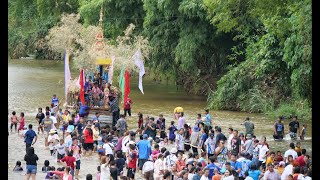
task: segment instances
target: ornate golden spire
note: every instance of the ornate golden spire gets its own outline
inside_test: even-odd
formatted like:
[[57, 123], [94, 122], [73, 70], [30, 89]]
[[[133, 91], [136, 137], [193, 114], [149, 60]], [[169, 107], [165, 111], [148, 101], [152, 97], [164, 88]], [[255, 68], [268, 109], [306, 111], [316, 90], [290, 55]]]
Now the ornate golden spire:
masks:
[[96, 40], [97, 40], [95, 44], [96, 46], [96, 50], [101, 51], [105, 46], [105, 44], [103, 40], [104, 40], [103, 37], [103, 24], [102, 26], [103, 18], [103, 5], [102, 3], [100, 12], [99, 25], [99, 31], [97, 35], [96, 36]]
[[103, 5], [101, 5], [100, 16], [99, 23], [99, 27], [102, 32], [102, 28], [103, 16]]

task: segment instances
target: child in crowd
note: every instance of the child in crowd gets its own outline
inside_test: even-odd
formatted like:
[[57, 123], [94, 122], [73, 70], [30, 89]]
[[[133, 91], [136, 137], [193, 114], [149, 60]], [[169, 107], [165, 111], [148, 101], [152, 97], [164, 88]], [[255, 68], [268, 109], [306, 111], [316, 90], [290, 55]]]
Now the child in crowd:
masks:
[[42, 172], [53, 171], [56, 169], [52, 166], [51, 168], [49, 160], [45, 160], [44, 162], [44, 166], [42, 168]]
[[16, 112], [14, 111], [13, 110], [11, 118], [11, 122], [10, 129], [12, 133], [12, 129], [14, 125], [15, 127], [15, 133], [17, 130], [18, 117], [16, 116]]
[[63, 139], [60, 139], [59, 144], [57, 144], [55, 148], [57, 151], [57, 162], [60, 162], [61, 159], [65, 157], [66, 153], [66, 144], [65, 144]]
[[96, 179], [99, 180], [100, 180], [101, 171], [100, 166], [97, 166], [97, 170], [98, 172], [96, 174]]
[[19, 136], [19, 132], [21, 129], [22, 131], [25, 125], [24, 113], [22, 111], [20, 114], [20, 119], [19, 124], [20, 122], [18, 130], [18, 134]]
[[123, 167], [125, 166], [125, 162], [126, 162], [124, 158], [121, 149], [120, 151], [116, 151], [116, 154], [115, 163], [118, 170], [118, 175], [120, 175], [120, 172], [123, 172]]
[[154, 146], [154, 150], [152, 152], [151, 156], [154, 162], [156, 160], [160, 152], [158, 143], [157, 145], [156, 143]]
[[277, 151], [277, 153], [275, 157], [275, 160], [279, 162], [284, 160], [282, 155], [281, 151]]
[[300, 137], [300, 140], [304, 140], [306, 134], [307, 124], [303, 124], [303, 126]]
[[13, 170], [14, 171], [23, 171], [23, 168], [21, 166], [21, 162], [19, 161], [17, 161], [15, 166]]
[[175, 132], [177, 129], [177, 127], [173, 124], [176, 122], [172, 121], [171, 122], [171, 126], [168, 128], [169, 132], [169, 143], [172, 144], [174, 143], [172, 142], [174, 142], [176, 137]]

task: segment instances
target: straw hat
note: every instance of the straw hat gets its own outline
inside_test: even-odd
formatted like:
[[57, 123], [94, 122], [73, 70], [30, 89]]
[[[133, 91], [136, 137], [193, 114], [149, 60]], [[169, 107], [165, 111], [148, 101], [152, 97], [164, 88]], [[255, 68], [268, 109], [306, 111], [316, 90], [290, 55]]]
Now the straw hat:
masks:
[[57, 132], [55, 131], [57, 130], [51, 129], [49, 133], [49, 134], [53, 134]]

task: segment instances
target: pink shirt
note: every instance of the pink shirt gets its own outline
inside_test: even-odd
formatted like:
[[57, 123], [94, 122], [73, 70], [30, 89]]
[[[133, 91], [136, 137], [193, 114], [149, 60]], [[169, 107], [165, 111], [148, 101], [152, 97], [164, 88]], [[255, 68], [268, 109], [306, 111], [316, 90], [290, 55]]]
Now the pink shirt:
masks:
[[102, 174], [98, 173], [96, 175], [97, 180], [100, 180], [100, 175]]

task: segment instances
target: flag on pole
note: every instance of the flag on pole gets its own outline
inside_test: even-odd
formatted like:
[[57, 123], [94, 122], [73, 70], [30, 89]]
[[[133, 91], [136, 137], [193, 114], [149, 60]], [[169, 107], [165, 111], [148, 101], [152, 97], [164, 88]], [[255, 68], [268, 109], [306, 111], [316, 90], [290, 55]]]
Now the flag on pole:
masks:
[[124, 60], [122, 66], [122, 68], [120, 74], [119, 82], [119, 86], [121, 93], [121, 97], [123, 101], [124, 98], [124, 90], [125, 82], [124, 78], [125, 66], [126, 57], [126, 53], [124, 50]]
[[144, 64], [144, 62], [142, 60], [142, 55], [140, 50], [137, 50], [133, 56], [133, 57], [135, 64], [139, 69], [139, 82], [138, 86], [140, 90], [142, 93], [143, 95], [144, 93], [142, 83], [142, 78], [145, 73]]
[[109, 68], [108, 77], [108, 83], [112, 84], [113, 72], [113, 70], [115, 58], [114, 56], [111, 57], [112, 61], [112, 62]]
[[126, 70], [124, 76], [125, 85], [124, 86], [124, 100], [123, 98], [124, 102], [124, 106], [127, 101], [127, 99], [130, 93], [130, 74], [128, 70]]
[[80, 74], [80, 79], [79, 77], [80, 85], [80, 95], [79, 93], [80, 97], [80, 100], [83, 106], [84, 105], [85, 105], [84, 90], [84, 82], [85, 84], [84, 79], [84, 71], [85, 70], [81, 69]]
[[71, 79], [71, 75], [69, 65], [69, 54], [67, 48], [65, 52], [64, 63], [64, 71], [65, 79], [64, 83], [65, 87], [65, 99], [67, 102], [68, 87]]

